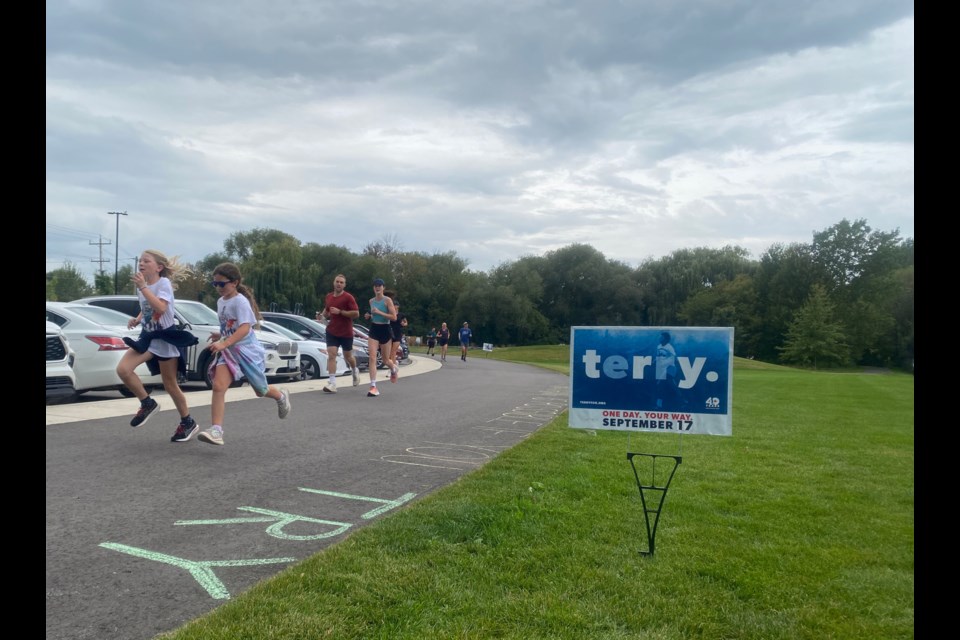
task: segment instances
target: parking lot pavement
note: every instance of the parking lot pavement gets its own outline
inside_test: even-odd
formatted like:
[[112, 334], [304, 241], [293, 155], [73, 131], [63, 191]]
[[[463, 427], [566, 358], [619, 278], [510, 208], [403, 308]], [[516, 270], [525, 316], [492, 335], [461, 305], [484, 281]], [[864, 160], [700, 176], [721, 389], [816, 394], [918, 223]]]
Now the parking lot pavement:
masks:
[[[109, 399], [46, 406], [46, 425], [61, 424], [94, 419], [136, 414], [140, 404], [137, 398], [118, 397]], [[401, 378], [433, 371], [441, 367], [441, 363], [435, 359], [411, 354], [409, 363], [401, 366]], [[291, 382], [277, 382], [271, 384], [289, 389], [291, 395], [313, 391], [320, 391], [327, 381], [327, 377], [322, 379]], [[209, 406], [211, 402], [211, 393], [208, 389], [190, 390], [184, 388], [191, 411], [196, 407]], [[231, 402], [256, 398], [256, 394], [249, 385], [227, 389], [226, 401]], [[155, 398], [161, 402], [161, 411], [176, 410], [172, 402], [163, 400], [169, 396], [160, 389], [152, 392]], [[351, 373], [338, 376], [338, 386], [352, 386]], [[378, 382], [389, 381], [389, 371], [379, 370], [377, 374]], [[365, 371], [360, 373], [360, 384], [369, 386], [369, 373]]]

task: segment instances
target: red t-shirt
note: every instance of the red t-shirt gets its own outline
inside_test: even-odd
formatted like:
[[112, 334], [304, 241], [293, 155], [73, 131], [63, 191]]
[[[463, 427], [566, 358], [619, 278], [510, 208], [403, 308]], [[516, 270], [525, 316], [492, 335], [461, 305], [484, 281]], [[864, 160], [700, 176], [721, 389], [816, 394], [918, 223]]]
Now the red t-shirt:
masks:
[[[354, 335], [353, 328], [353, 319], [339, 314], [332, 314], [327, 320], [327, 332], [335, 336], [342, 338], [347, 338]], [[343, 291], [338, 297], [332, 292], [327, 294], [325, 300], [325, 312], [331, 307], [336, 307], [344, 311], [359, 310], [359, 307], [354, 297], [348, 291]]]

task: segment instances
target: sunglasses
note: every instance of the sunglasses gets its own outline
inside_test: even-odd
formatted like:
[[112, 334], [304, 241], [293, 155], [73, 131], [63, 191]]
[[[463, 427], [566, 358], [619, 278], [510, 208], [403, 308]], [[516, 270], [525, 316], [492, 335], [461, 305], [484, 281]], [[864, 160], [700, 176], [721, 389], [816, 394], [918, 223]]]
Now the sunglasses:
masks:
[[215, 287], [220, 288], [221, 288], [233, 281], [212, 281], [210, 284]]

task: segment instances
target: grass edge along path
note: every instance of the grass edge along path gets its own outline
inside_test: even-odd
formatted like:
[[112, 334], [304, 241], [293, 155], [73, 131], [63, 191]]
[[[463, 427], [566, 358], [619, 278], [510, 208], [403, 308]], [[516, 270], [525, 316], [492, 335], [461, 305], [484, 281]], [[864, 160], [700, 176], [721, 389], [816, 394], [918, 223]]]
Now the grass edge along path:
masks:
[[[626, 433], [569, 429], [566, 413], [474, 472], [244, 592], [207, 615], [159, 637], [178, 640], [201, 639], [335, 638], [340, 639], [510, 638], [789, 639], [914, 638], [914, 391], [912, 375], [804, 371], [738, 360], [734, 373], [733, 437], [689, 436], [683, 438], [683, 460], [668, 493], [657, 534], [655, 556], [642, 557], [637, 551], [647, 548], [640, 498], [626, 454]], [[676, 453], [677, 435], [632, 434], [632, 451]]]

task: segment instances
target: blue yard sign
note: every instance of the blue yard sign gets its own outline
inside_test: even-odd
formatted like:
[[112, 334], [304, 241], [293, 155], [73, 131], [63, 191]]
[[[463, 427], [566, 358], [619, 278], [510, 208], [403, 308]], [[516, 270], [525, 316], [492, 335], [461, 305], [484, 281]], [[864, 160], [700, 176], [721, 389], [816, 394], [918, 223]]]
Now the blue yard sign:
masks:
[[575, 428], [682, 434], [732, 435], [732, 402], [733, 328], [695, 327], [571, 327], [569, 426]]

